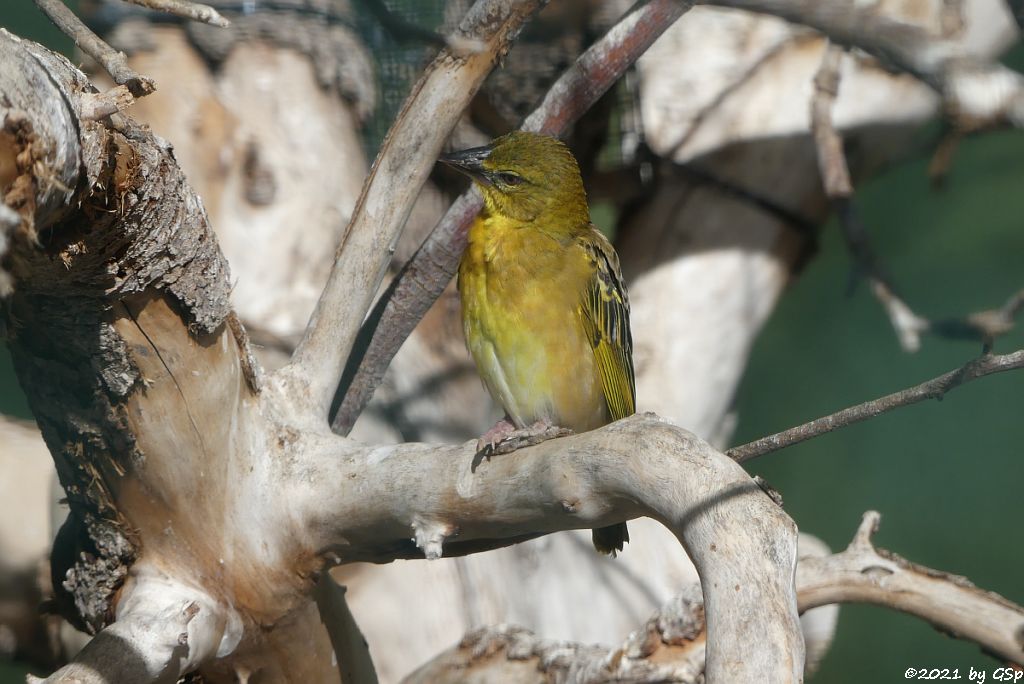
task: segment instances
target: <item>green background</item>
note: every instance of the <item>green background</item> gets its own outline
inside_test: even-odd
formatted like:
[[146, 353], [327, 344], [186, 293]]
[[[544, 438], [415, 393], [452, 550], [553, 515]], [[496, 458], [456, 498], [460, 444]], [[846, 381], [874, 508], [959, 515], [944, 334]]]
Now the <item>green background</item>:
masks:
[[[1024, 374], [1017, 372], [985, 378], [953, 391], [945, 400], [915, 405], [759, 459], [749, 466], [783, 493], [786, 508], [803, 530], [818, 535], [836, 551], [847, 545], [865, 509], [876, 509], [884, 516], [875, 543], [922, 564], [969, 577], [976, 584], [1024, 604], [1024, 547], [1019, 534], [1024, 515]], [[908, 302], [922, 315], [939, 319], [997, 306], [1024, 284], [1024, 134], [1000, 131], [974, 137], [961, 144], [945, 188], [930, 188], [923, 159], [902, 164], [859, 188], [856, 201], [876, 247]], [[927, 338], [917, 355], [902, 352], [882, 310], [862, 282], [850, 293], [850, 264], [835, 224], [823, 227], [820, 251], [791, 286], [756, 345], [736, 402], [740, 418], [735, 443], [741, 443], [916, 383], [956, 367], [980, 352], [980, 344]], [[958, 667], [965, 681], [968, 667], [990, 671], [1001, 664], [971, 644], [942, 636], [922, 621], [881, 608], [844, 605], [834, 643], [813, 683], [903, 682], [906, 668]], [[29, 0], [1, 0], [0, 26], [68, 52], [68, 42], [36, 12]], [[29, 417], [5, 348], [0, 353], [0, 412]], [[996, 352], [1024, 348], [1024, 334], [1019, 330], [997, 342]], [[20, 681], [24, 668], [0, 663], [0, 682]], [[1006, 60], [1016, 68], [1024, 67], [1024, 51], [1016, 50]]]

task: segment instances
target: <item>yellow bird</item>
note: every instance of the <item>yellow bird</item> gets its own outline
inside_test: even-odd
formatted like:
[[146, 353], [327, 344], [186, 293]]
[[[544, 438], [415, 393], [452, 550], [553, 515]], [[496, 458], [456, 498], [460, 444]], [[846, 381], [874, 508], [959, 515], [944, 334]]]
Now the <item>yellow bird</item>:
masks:
[[[460, 263], [458, 281], [466, 342], [489, 394], [504, 408], [506, 416], [480, 440], [491, 447], [511, 437], [548, 432], [555, 426], [579, 432], [591, 430], [635, 413], [635, 386], [628, 302], [616, 254], [607, 239], [591, 225], [588, 205], [577, 161], [565, 145], [552, 137], [515, 131], [497, 139], [489, 145], [443, 156], [441, 161], [470, 176], [482, 192], [485, 207], [470, 229], [468, 245]], [[629, 538], [625, 522], [593, 531], [593, 542], [598, 551], [614, 555]]]

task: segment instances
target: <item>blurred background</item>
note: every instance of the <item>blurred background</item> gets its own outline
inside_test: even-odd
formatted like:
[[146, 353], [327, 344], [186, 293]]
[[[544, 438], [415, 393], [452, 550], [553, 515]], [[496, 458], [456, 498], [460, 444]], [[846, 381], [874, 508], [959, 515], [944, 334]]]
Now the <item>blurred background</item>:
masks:
[[[942, 401], [917, 404], [758, 459], [748, 466], [782, 493], [786, 509], [803, 531], [819, 536], [836, 551], [848, 544], [864, 510], [880, 510], [883, 522], [875, 543], [923, 565], [966, 576], [977, 585], [1024, 604], [1024, 547], [1019, 536], [1024, 510], [1024, 375], [1018, 371], [985, 378], [955, 390]], [[876, 250], [907, 302], [923, 317], [941, 319], [997, 307], [1024, 285], [1024, 133], [1003, 130], [970, 135], [959, 144], [943, 184], [930, 181], [927, 164], [945, 125], [935, 118], [915, 126], [907, 155], [858, 184], [855, 201]], [[814, 243], [755, 343], [732, 406], [738, 419], [730, 443], [739, 444], [917, 383], [957, 367], [981, 352], [981, 343], [924, 336], [922, 350], [911, 354], [901, 350], [884, 311], [856, 272], [834, 219], [818, 227]], [[1000, 664], [971, 644], [941, 635], [922, 621], [877, 607], [843, 606], [834, 643], [811, 682], [901, 681], [907, 667], [993, 669]], [[371, 155], [423, 59], [423, 46], [398, 46], [357, 4], [355, 22], [374, 55], [389, 61], [377, 70], [382, 94], [376, 115], [362, 128], [365, 150]], [[72, 56], [71, 44], [26, 0], [4, 0], [0, 26]], [[31, 416], [3, 347], [0, 351], [0, 414], [30, 420]], [[29, 666], [13, 661], [0, 632], [0, 682], [21, 681]], [[610, 168], [625, 157], [622, 132], [612, 132], [594, 169]], [[595, 221], [609, 227], [618, 224], [624, 206], [597, 194]], [[1020, 327], [995, 342], [996, 353], [1024, 348], [1024, 333]], [[1018, 45], [1002, 54], [1003, 63], [1024, 71], [1024, 49]], [[627, 107], [610, 116], [614, 126], [630, 114]], [[434, 26], [442, 19], [419, 16], [425, 25]], [[0, 596], [8, 596], [18, 587], [0, 587]], [[6, 516], [18, 519], [23, 511], [6, 509]]]

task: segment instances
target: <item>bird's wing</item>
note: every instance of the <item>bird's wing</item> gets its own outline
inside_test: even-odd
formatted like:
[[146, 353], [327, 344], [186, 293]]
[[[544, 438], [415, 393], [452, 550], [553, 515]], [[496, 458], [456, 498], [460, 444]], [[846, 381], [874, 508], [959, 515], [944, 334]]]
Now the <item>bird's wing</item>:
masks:
[[596, 358], [606, 402], [612, 421], [634, 414], [635, 410], [635, 381], [632, 357], [632, 341], [629, 323], [629, 305], [620, 270], [617, 255], [608, 240], [594, 228], [579, 239], [593, 267], [593, 273], [588, 283], [580, 306], [581, 318]]

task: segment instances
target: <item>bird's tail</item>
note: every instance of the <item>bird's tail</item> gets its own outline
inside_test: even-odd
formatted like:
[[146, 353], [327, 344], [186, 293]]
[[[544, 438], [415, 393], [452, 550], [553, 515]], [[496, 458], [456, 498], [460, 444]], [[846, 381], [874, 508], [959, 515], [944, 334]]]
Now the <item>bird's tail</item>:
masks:
[[625, 543], [629, 541], [629, 537], [627, 524], [625, 522], [592, 530], [592, 538], [594, 546], [598, 552], [614, 557], [618, 551], [622, 551]]

